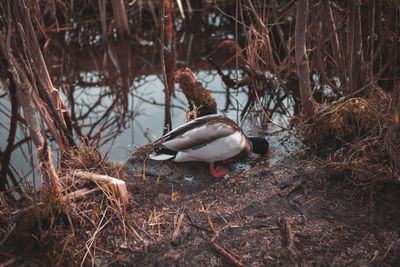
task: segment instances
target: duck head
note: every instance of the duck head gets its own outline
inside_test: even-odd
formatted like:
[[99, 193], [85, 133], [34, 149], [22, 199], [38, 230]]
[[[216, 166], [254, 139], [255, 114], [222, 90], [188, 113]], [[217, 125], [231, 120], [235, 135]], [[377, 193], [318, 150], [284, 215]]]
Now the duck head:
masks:
[[258, 154], [267, 154], [269, 151], [269, 145], [268, 141], [264, 138], [260, 137], [250, 137], [249, 139], [251, 143], [252, 147], [252, 152]]

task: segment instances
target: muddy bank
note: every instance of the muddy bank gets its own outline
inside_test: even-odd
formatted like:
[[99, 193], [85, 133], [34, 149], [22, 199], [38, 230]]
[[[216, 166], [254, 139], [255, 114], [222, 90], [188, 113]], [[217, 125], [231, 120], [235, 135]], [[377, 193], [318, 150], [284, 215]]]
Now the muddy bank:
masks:
[[[131, 169], [130, 177], [138, 176], [128, 184], [134, 200], [133, 212], [136, 222], [148, 233], [144, 235], [146, 245], [132, 246], [120, 252], [121, 258], [116, 265], [185, 266], [222, 266], [233, 264], [229, 259], [229, 255], [245, 266], [284, 265], [352, 265], [356, 266], [395, 265], [399, 260], [400, 237], [398, 232], [400, 219], [398, 187], [388, 184], [378, 184], [373, 191], [355, 187], [344, 180], [325, 180], [326, 175], [321, 165], [303, 156], [290, 155], [277, 161], [275, 165], [271, 166], [268, 158], [252, 160], [248, 162], [252, 167], [245, 171], [236, 171], [228, 178], [217, 180], [207, 175], [208, 167], [198, 162], [190, 166], [175, 165], [176, 173], [193, 171], [200, 175], [193, 175], [192, 180], [187, 179], [188, 173], [171, 177], [167, 171], [165, 180], [162, 175], [157, 186], [158, 175], [152, 176], [150, 170], [144, 181], [141, 171]], [[226, 253], [219, 251], [216, 246], [224, 248]]]
[[[141, 147], [127, 163], [127, 176], [119, 178], [126, 180], [130, 195], [129, 202], [124, 212], [119, 212], [104, 194], [97, 194], [64, 208], [57, 213], [41, 219], [41, 231], [38, 232], [37, 217], [24, 212], [15, 223], [15, 227], [5, 239], [0, 256], [1, 262], [14, 262], [15, 266], [63, 265], [68, 266], [170, 266], [289, 266], [378, 266], [396, 266], [400, 259], [400, 205], [399, 186], [392, 183], [377, 183], [371, 188], [355, 186], [346, 179], [328, 179], [324, 167], [304, 152], [280, 156], [276, 155], [232, 163], [227, 166], [232, 172], [229, 178], [216, 179], [208, 175], [208, 164], [200, 163], [177, 164], [145, 160], [147, 147]], [[2, 209], [1, 228], [7, 230], [6, 214], [14, 214], [13, 208]]]

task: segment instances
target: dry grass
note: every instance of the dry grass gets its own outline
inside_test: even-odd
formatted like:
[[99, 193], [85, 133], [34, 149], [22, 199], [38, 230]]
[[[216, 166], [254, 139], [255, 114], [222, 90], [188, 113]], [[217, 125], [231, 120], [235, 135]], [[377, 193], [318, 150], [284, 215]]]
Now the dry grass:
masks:
[[[36, 203], [34, 197], [27, 195], [26, 199], [21, 199], [18, 205], [11, 207], [0, 197], [0, 225], [1, 229], [0, 242], [16, 248], [28, 255], [34, 255], [41, 258], [36, 259], [30, 258], [24, 260], [46, 262], [51, 265], [62, 265], [66, 263], [76, 266], [95, 261], [97, 251], [101, 250], [98, 240], [102, 237], [109, 235], [104, 233], [112, 227], [113, 234], [118, 232], [118, 236], [126, 238], [129, 232], [138, 239], [140, 237], [133, 227], [126, 224], [126, 209], [130, 209], [130, 203], [122, 207], [113, 190], [110, 186], [75, 177], [69, 170], [80, 169], [95, 173], [114, 175], [120, 179], [127, 177], [121, 165], [114, 165], [106, 160], [102, 155], [91, 147], [86, 145], [82, 145], [74, 149], [66, 151], [62, 157], [61, 164], [60, 185], [62, 189], [61, 196], [59, 200]], [[81, 198], [74, 198], [71, 193], [80, 190], [90, 191]]]
[[328, 110], [323, 112], [316, 117], [312, 124], [303, 125], [301, 129], [304, 134], [304, 142], [319, 152], [320, 156], [324, 157], [323, 163], [330, 177], [342, 177], [349, 180], [352, 183], [357, 186], [369, 185], [379, 181], [398, 181], [399, 174], [392, 168], [388, 157], [387, 152], [384, 148], [384, 137], [394, 118], [393, 109], [391, 108], [392, 98], [392, 94], [387, 94], [380, 90], [376, 90], [369, 98], [352, 98], [340, 103], [331, 106]]
[[90, 172], [112, 176], [117, 178], [125, 176], [123, 168], [121, 164], [113, 164], [106, 159], [103, 155], [91, 146], [83, 139], [80, 146], [73, 148], [67, 149], [61, 157], [60, 164], [60, 169], [64, 172], [68, 171], [68, 169], [79, 169]]

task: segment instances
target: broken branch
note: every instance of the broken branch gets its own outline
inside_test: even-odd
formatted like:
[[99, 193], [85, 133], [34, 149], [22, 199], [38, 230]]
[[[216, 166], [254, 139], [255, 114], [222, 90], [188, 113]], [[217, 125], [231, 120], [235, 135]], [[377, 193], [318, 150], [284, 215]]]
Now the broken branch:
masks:
[[216, 251], [231, 263], [235, 266], [244, 266], [243, 263], [222, 247], [220, 246], [216, 243], [212, 241], [211, 240], [211, 244]]
[[123, 181], [110, 176], [97, 174], [81, 171], [73, 171], [73, 176], [88, 180], [92, 180], [96, 182], [104, 183], [110, 185], [115, 193], [115, 196], [120, 199], [122, 204], [127, 204], [128, 202], [128, 192], [126, 188], [126, 183]]

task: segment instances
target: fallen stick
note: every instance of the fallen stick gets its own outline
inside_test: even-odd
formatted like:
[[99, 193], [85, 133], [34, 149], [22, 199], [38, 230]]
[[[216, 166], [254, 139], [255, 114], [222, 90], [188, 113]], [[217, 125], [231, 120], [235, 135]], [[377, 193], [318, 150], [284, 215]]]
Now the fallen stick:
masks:
[[143, 239], [132, 226], [128, 223], [128, 225], [131, 230], [134, 234], [136, 238], [142, 242], [145, 241]]
[[[67, 193], [67, 195], [61, 197], [61, 200], [64, 202], [68, 200], [74, 200], [88, 196], [88, 195], [100, 190], [100, 188], [98, 188], [90, 189], [92, 190], [85, 188], [69, 193]], [[44, 202], [38, 202], [38, 203], [22, 209], [14, 211], [10, 214], [15, 215], [22, 213], [23, 213], [35, 207], [36, 206], [41, 207], [46, 205], [46, 203]]]
[[97, 174], [81, 171], [76, 170], [72, 173], [74, 177], [78, 177], [84, 179], [107, 184], [111, 186], [114, 192], [116, 197], [120, 199], [122, 204], [127, 204], [128, 202], [128, 193], [126, 187], [126, 183], [123, 181], [109, 176]]
[[290, 218], [283, 218], [282, 220], [282, 224], [283, 230], [285, 237], [285, 244], [288, 249], [292, 252], [295, 252], [293, 251], [294, 245], [294, 236], [293, 231], [291, 226], [291, 222]]
[[231, 263], [235, 266], [244, 266], [243, 263], [227, 251], [216, 243], [212, 241], [211, 242], [211, 243], [214, 249], [219, 253]]
[[300, 186], [304, 181], [303, 179], [299, 180], [298, 180], [293, 183], [289, 188], [284, 189], [279, 193], [281, 197], [286, 197], [292, 192]]
[[128, 255], [126, 254], [121, 254], [117, 256], [112, 260], [105, 265], [112, 265], [117, 262], [122, 260], [123, 259]]
[[[80, 171], [73, 172], [73, 176], [76, 176], [80, 178], [98, 182], [109, 184], [113, 188], [116, 197], [120, 199], [122, 204], [128, 204], [128, 195], [125, 182], [123, 181], [109, 176], [96, 174]], [[78, 190], [61, 197], [62, 201], [74, 200], [85, 197], [88, 195], [100, 190], [100, 188], [96, 188], [92, 189], [83, 188], [83, 189]], [[25, 208], [10, 213], [14, 215], [18, 214], [23, 213], [32, 208], [36, 206], [44, 206], [47, 204], [44, 202], [40, 202]]]
[[212, 231], [207, 228], [196, 224], [191, 216], [187, 210], [186, 212], [185, 212], [189, 220], [189, 224], [194, 227], [198, 229], [206, 232], [211, 234], [212, 233], [214, 232]]
[[66, 195], [62, 197], [63, 202], [64, 201], [69, 200], [74, 200], [85, 197], [88, 195], [100, 190], [100, 188], [96, 187], [98, 188], [91, 189], [85, 188], [69, 193]]
[[178, 235], [179, 235], [181, 224], [183, 220], [185, 212], [186, 207], [186, 203], [184, 203], [182, 210], [182, 211], [178, 220], [176, 229], [174, 231], [172, 236], [172, 240], [175, 241]]

